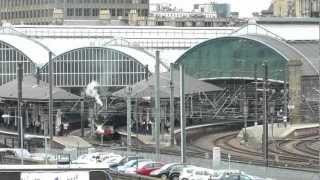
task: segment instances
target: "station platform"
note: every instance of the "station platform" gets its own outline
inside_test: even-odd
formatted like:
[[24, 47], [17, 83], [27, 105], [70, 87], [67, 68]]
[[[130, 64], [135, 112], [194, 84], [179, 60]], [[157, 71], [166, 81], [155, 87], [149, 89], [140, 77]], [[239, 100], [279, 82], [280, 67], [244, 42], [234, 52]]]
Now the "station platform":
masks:
[[[280, 124], [276, 123], [274, 124], [269, 124], [268, 129], [268, 135], [270, 140], [274, 140], [295, 139], [311, 136], [317, 135], [319, 134], [318, 127], [319, 129], [319, 124], [287, 124], [286, 126], [282, 123]], [[247, 127], [245, 131], [244, 127], [239, 133], [237, 137], [241, 140], [244, 140], [244, 135], [246, 130], [247, 135], [248, 143], [258, 145], [256, 144], [261, 144], [263, 129], [263, 125], [257, 125], [255, 126]]]
[[[68, 136], [54, 136], [53, 138], [54, 146], [57, 148], [63, 149], [66, 148], [89, 148], [93, 146], [89, 143], [89, 142], [78, 136], [70, 135]], [[37, 134], [26, 133], [24, 134], [25, 140], [33, 140], [44, 141], [44, 138], [48, 139], [51, 137]], [[10, 130], [2, 128], [0, 130], [0, 134], [2, 135], [8, 136], [13, 138], [17, 138], [18, 134], [17, 132]], [[18, 143], [17, 140], [16, 143]], [[3, 136], [1, 137], [4, 138]], [[3, 139], [2, 142], [4, 141]]]
[[54, 139], [53, 140], [56, 144], [61, 146], [61, 148], [90, 148], [93, 146], [90, 143], [80, 137], [76, 136], [56, 136], [52, 138]]
[[[155, 139], [152, 135], [146, 134], [140, 134], [132, 133], [132, 137], [135, 138], [141, 142], [146, 145], [154, 145], [156, 144]], [[166, 147], [170, 146], [170, 135], [168, 134], [161, 134], [160, 137], [160, 146], [162, 147]], [[127, 132], [124, 130], [120, 131], [119, 130], [119, 134], [123, 136], [127, 136]]]

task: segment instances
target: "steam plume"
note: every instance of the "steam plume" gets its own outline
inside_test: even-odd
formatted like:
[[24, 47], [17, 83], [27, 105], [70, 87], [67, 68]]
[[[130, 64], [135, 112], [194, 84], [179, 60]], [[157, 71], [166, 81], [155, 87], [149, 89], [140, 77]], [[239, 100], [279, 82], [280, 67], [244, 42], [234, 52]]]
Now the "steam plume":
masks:
[[87, 85], [86, 91], [86, 95], [90, 96], [91, 97], [95, 98], [97, 104], [101, 106], [103, 106], [103, 104], [101, 100], [97, 90], [96, 88], [98, 85], [99, 84], [95, 81], [93, 81]]

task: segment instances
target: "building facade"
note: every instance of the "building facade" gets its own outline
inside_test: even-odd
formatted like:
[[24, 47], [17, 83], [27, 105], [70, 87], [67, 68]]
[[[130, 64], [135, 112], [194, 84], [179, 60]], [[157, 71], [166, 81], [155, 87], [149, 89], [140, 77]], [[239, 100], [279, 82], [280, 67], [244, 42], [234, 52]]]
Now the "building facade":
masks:
[[297, 17], [305, 17], [303, 16], [312, 17], [319, 17], [320, 4], [320, 0], [295, 0], [295, 13]]
[[273, 0], [272, 4], [273, 8], [273, 16], [282, 17], [319, 17], [320, 1], [318, 0]]
[[106, 21], [117, 20], [127, 22], [131, 12], [137, 13], [137, 16], [148, 16], [149, 10], [149, 0], [0, 0], [0, 17], [1, 21], [6, 21], [15, 24], [63, 24], [67, 21], [92, 20], [98, 20], [102, 19]]
[[292, 8], [291, 3], [292, 5], [292, 0], [273, 0], [273, 15], [279, 17], [286, 17], [291, 16], [291, 12]]

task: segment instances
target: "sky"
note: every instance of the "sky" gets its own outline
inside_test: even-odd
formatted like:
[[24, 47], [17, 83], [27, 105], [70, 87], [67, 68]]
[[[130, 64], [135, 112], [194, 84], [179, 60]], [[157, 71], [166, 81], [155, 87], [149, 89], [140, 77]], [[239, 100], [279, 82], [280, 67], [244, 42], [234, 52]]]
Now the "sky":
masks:
[[[259, 12], [262, 10], [266, 9], [270, 6], [271, 0], [215, 0], [215, 2], [222, 3], [230, 3], [231, 5], [231, 11], [236, 11], [240, 13], [240, 17], [251, 17], [252, 12]], [[200, 3], [205, 3], [210, 1], [208, 0], [150, 0], [150, 3], [170, 3], [177, 7], [178, 8], [182, 8], [186, 10], [191, 10], [193, 6], [193, 4]]]

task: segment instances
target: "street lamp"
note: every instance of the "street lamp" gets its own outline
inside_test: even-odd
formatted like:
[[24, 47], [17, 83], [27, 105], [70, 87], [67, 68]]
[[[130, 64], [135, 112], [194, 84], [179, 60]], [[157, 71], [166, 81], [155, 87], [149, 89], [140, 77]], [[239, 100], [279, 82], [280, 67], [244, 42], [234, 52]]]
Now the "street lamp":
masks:
[[19, 118], [20, 122], [20, 136], [21, 134], [20, 141], [21, 157], [21, 163], [23, 166], [24, 162], [24, 154], [23, 156], [24, 148], [23, 150], [24, 142], [23, 128], [23, 124], [22, 117], [20, 116], [12, 116], [7, 114], [3, 114], [2, 117], [3, 118], [11, 118], [9, 117], [15, 118]]

